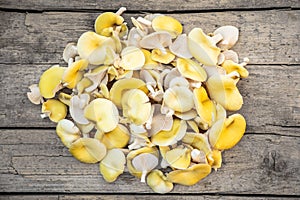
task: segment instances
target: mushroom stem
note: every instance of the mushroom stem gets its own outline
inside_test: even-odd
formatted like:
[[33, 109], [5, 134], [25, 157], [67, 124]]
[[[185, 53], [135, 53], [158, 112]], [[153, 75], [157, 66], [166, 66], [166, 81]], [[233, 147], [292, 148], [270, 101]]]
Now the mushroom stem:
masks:
[[125, 7], [121, 7], [116, 13], [118, 15], [120, 15], [127, 10]]
[[222, 40], [223, 38], [223, 36], [219, 33], [211, 37], [212, 41], [216, 44]]
[[138, 16], [137, 21], [148, 26], [151, 26], [152, 22], [144, 18], [140, 17], [139, 18]]
[[143, 172], [142, 170], [141, 182], [145, 182], [145, 179], [148, 172], [149, 171], [145, 170]]
[[68, 63], [68, 67], [70, 67], [74, 61], [73, 58], [69, 58]]

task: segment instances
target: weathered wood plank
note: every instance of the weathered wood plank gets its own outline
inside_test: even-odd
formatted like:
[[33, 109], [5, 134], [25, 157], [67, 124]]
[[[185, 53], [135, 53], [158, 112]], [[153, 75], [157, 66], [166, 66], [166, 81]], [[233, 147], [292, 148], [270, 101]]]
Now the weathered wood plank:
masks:
[[[300, 66], [265, 66], [249, 65], [248, 67], [250, 74], [249, 78], [240, 81], [238, 86], [244, 98], [244, 106], [239, 112], [246, 117], [248, 126], [246, 132], [255, 133], [274, 133], [286, 135], [292, 135], [299, 136], [300, 132], [299, 124], [300, 118], [300, 88], [298, 87], [300, 78]], [[34, 83], [38, 83], [38, 79], [42, 72], [47, 69], [49, 65], [2, 65], [0, 67], [0, 81], [1, 85], [0, 90], [2, 96], [0, 100], [0, 127], [55, 127], [55, 123], [50, 122], [50, 120], [40, 118], [41, 106], [31, 104], [27, 98], [26, 93], [30, 90], [26, 87]]]
[[[298, 56], [299, 48], [298, 42], [300, 34], [299, 26], [300, 24], [300, 14], [299, 10], [269, 10], [271, 11], [233, 12], [217, 12], [182, 14], [174, 14], [172, 15], [182, 22], [186, 31], [188, 31], [195, 27], [201, 27], [207, 32], [211, 32], [216, 28], [223, 25], [232, 25], [237, 26], [240, 30], [240, 39], [238, 43], [234, 48], [240, 54], [240, 58], [248, 56], [252, 64], [300, 64], [299, 54]], [[1, 63], [63, 63], [61, 55], [66, 44], [72, 41], [76, 41], [83, 32], [88, 30], [92, 30], [94, 21], [99, 13], [71, 13], [61, 12], [27, 13], [0, 12], [2, 27], [0, 34], [1, 41], [0, 46], [0, 57]], [[125, 14], [126, 21], [130, 22], [129, 18], [137, 15], [129, 14]]]
[[44, 0], [37, 1], [33, 0], [2, 0], [1, 3], [0, 8], [18, 9], [25, 10], [89, 10], [117, 10], [119, 7], [124, 6], [131, 11], [179, 11], [200, 10], [221, 9], [219, 10], [228, 9], [242, 9], [244, 8], [249, 9], [260, 8], [295, 7], [299, 7], [299, 1], [295, 0], [272, 0], [264, 1], [254, 0], [250, 1], [244, 0], [225, 0], [221, 1], [207, 0], [200, 1], [194, 0], [185, 1], [179, 0], [165, 0], [158, 2], [153, 0], [147, 1], [122, 1], [122, 2], [115, 0], [107, 1], [109, 0], [99, 1], [95, 0], [89, 1], [73, 1], [69, 0], [63, 1], [56, 0], [51, 2]]
[[[50, 130], [0, 130], [0, 136], [1, 140], [0, 151], [4, 158], [0, 162], [0, 191], [7, 192], [81, 192], [112, 193], [116, 192], [121, 193], [153, 193], [149, 188], [127, 173], [122, 174], [116, 182], [111, 184], [105, 182], [99, 173], [97, 164], [92, 165], [81, 163], [74, 159], [69, 154], [58, 140], [54, 138], [54, 133]], [[223, 153], [223, 165], [221, 169], [216, 172], [214, 172], [195, 186], [190, 187], [176, 186], [173, 193], [198, 193], [255, 194], [284, 195], [300, 195], [299, 171], [300, 155], [299, 149], [300, 141], [300, 137], [293, 137], [270, 135], [267, 134], [263, 135], [245, 135], [240, 143], [234, 148]]]

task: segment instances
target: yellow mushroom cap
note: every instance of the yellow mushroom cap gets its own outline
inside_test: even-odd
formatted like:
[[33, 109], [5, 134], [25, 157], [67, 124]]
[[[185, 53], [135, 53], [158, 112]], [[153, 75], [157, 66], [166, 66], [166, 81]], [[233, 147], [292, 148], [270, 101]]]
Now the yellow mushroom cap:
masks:
[[119, 113], [117, 107], [109, 100], [102, 98], [98, 98], [92, 101], [85, 107], [84, 112], [84, 116], [89, 120], [96, 122], [97, 128], [105, 132], [107, 132], [111, 131], [117, 127], [119, 120]]
[[78, 160], [85, 163], [95, 163], [101, 161], [105, 156], [107, 152], [106, 149], [105, 145], [100, 142], [99, 140], [92, 138], [81, 138], [72, 143], [69, 149], [70, 153]]
[[214, 66], [216, 65], [218, 61], [218, 57], [220, 53], [220, 49], [216, 46], [208, 36], [204, 34], [201, 28], [195, 28], [189, 33], [188, 38], [188, 43], [189, 49], [192, 55], [201, 63], [208, 66]]
[[211, 166], [207, 164], [196, 164], [186, 169], [182, 169], [173, 171], [167, 174], [167, 180], [172, 181], [170, 182], [177, 183], [183, 185], [190, 186], [195, 184], [205, 177], [210, 174], [211, 170]]
[[143, 52], [145, 59], [145, 63], [143, 67], [145, 69], [153, 69], [157, 67], [159, 65], [158, 62], [154, 61], [151, 57], [151, 52], [145, 49], [141, 49], [142, 53]]
[[65, 118], [67, 114], [67, 109], [66, 105], [58, 100], [52, 99], [50, 99], [48, 100], [42, 104], [42, 113], [44, 113], [48, 115], [51, 121], [56, 122], [57, 122]]
[[120, 64], [121, 67], [126, 70], [136, 70], [140, 69], [144, 66], [145, 62], [145, 57], [143, 52], [138, 48], [134, 46], [128, 46], [122, 50], [121, 55], [122, 58]]
[[222, 64], [222, 66], [226, 71], [227, 74], [232, 73], [230, 72], [236, 71], [240, 74], [241, 78], [247, 78], [249, 74], [249, 73], [246, 68], [245, 68], [243, 64], [239, 64], [234, 62], [235, 61], [229, 60], [225, 60]]
[[209, 128], [211, 126], [213, 122], [216, 117], [216, 108], [214, 103], [210, 100], [206, 91], [204, 87], [199, 87], [201, 88], [195, 88], [193, 91], [194, 95], [194, 99], [195, 105], [197, 112], [201, 119], [204, 123], [208, 124]]
[[178, 147], [166, 152], [165, 157], [166, 161], [170, 164], [170, 166], [175, 168], [178, 169], [187, 169], [189, 166], [191, 162], [191, 150], [187, 148], [182, 148]]
[[196, 81], [202, 82], [206, 80], [207, 79], [207, 75], [205, 70], [200, 66], [200, 64], [190, 59], [177, 58], [176, 67], [177, 67], [179, 72], [185, 77]]
[[173, 188], [173, 183], [167, 180], [166, 176], [164, 176], [164, 175], [161, 171], [156, 169], [150, 172], [147, 177], [147, 183], [151, 188], [154, 192], [158, 193], [163, 194], [170, 192]]
[[238, 88], [236, 86], [236, 81], [231, 78], [225, 75], [219, 75], [217, 74], [212, 76], [207, 80], [207, 84], [206, 84], [208, 92], [212, 100], [214, 100], [220, 104], [227, 110], [234, 111], [239, 110], [242, 106], [243, 102], [243, 98], [239, 92]]
[[52, 98], [54, 97], [56, 92], [60, 89], [60, 83], [61, 85], [63, 75], [66, 69], [66, 67], [60, 67], [57, 65], [55, 65], [45, 71], [40, 78], [39, 85], [40, 94], [45, 98]]
[[66, 83], [66, 86], [71, 89], [75, 88], [75, 87], [80, 80], [82, 79], [83, 75], [83, 70], [87, 68], [88, 66], [88, 61], [85, 59], [81, 59], [71, 64], [65, 71], [63, 75], [63, 82]]
[[65, 105], [70, 106], [71, 101], [70, 103], [70, 101], [72, 97], [72, 96], [63, 92], [60, 92], [58, 96], [59, 101], [60, 101], [65, 104]]
[[126, 160], [124, 153], [119, 149], [113, 149], [109, 150], [104, 158], [100, 163], [100, 172], [105, 180], [108, 182], [114, 182], [118, 177], [118, 176], [124, 172]]
[[215, 123], [211, 128], [209, 131], [209, 139], [211, 146], [219, 150], [222, 150], [229, 149], [236, 145], [241, 139], [245, 132], [246, 128], [246, 122], [243, 116], [239, 114], [234, 114], [230, 116], [225, 120], [220, 120]]
[[175, 56], [176, 55], [172, 54], [169, 50], [166, 50], [166, 52], [163, 52], [159, 49], [153, 49], [151, 53], [151, 59], [158, 62], [165, 64], [169, 64], [170, 63], [174, 60]]
[[95, 28], [95, 32], [101, 35], [107, 36], [108, 38], [112, 34], [108, 29], [115, 26], [120, 25], [124, 22], [124, 18], [117, 14], [112, 12], [105, 12], [98, 16], [96, 20], [94, 26]]
[[80, 132], [79, 128], [75, 126], [75, 125], [72, 121], [65, 119], [63, 119], [59, 121], [56, 127], [56, 132], [57, 134], [60, 138], [62, 142], [65, 146], [69, 148], [73, 142], [80, 138]]
[[167, 89], [164, 95], [164, 104], [168, 106], [170, 108], [175, 111], [182, 112], [186, 112], [190, 110], [194, 107], [193, 94], [189, 88], [180, 86], [175, 86], [171, 88]]
[[197, 149], [204, 152], [206, 156], [207, 155], [211, 152], [210, 144], [209, 144], [207, 136], [204, 134], [199, 133], [187, 132], [184, 137], [183, 136], [182, 142], [188, 144]]
[[142, 90], [136, 89], [132, 89], [127, 91], [123, 94], [122, 101], [123, 116], [126, 117], [132, 122], [137, 125], [141, 125], [145, 123], [149, 118], [151, 113], [151, 104], [148, 97]]
[[183, 28], [180, 22], [174, 18], [169, 16], [161, 15], [156, 17], [155, 17], [152, 22], [152, 26], [155, 31], [166, 31], [170, 33], [173, 39], [174, 38], [175, 38], [182, 33], [183, 29]]
[[222, 161], [222, 152], [220, 150], [214, 149], [207, 157], [208, 162], [211, 166], [212, 168], [216, 170], [221, 167]]
[[100, 140], [107, 148], [108, 149], [118, 148], [122, 148], [126, 146], [128, 143], [130, 139], [130, 134], [127, 128], [124, 126], [120, 124], [118, 124], [116, 128], [109, 132], [103, 134]]

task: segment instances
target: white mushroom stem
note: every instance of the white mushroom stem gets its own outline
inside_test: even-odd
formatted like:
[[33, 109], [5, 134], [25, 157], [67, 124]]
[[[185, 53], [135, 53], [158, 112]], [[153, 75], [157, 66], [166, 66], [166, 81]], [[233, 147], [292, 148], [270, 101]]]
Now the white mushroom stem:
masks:
[[74, 62], [73, 58], [69, 58], [68, 63], [68, 67], [70, 67]]
[[149, 171], [145, 170], [143, 172], [142, 170], [141, 182], [145, 182], [145, 179], [148, 172]]
[[116, 13], [118, 15], [122, 15], [124, 11], [125, 12], [127, 9], [125, 7], [121, 7]]
[[223, 39], [223, 36], [219, 33], [211, 37], [211, 39], [213, 42], [213, 43], [217, 44], [219, 42]]
[[42, 119], [43, 117], [43, 119], [49, 117], [49, 115], [50, 114], [44, 113], [40, 115]]
[[145, 25], [150, 26], [152, 25], [152, 22], [144, 18], [140, 17], [139, 18], [138, 16], [137, 21]]
[[190, 86], [194, 88], [200, 88], [202, 84], [200, 83], [202, 82], [190, 82]]

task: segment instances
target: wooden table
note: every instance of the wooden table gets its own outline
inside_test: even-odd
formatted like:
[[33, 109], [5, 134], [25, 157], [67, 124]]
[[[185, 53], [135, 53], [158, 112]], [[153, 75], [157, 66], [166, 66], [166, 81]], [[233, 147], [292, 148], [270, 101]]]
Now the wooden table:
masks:
[[[270, 199], [297, 198], [300, 194], [300, 52], [299, 46], [300, 30], [300, 0], [276, 0], [272, 1], [248, 0], [201, 0], [127, 1], [121, 2], [114, 0], [97, 1], [47, 0], [0, 0], [1, 17], [0, 44], [0, 123], [0, 199], [110, 199], [114, 198], [127, 199], [215, 199]], [[129, 10], [124, 14], [126, 20], [143, 12], [157, 12], [169, 14], [180, 20], [184, 24], [184, 28], [187, 32], [193, 27], [200, 27], [209, 32], [222, 25], [234, 25], [240, 29], [240, 41], [233, 49], [238, 51], [241, 59], [247, 56], [251, 59], [248, 67], [250, 74], [249, 78], [242, 80], [238, 85], [244, 98], [244, 107], [238, 112], [244, 115], [247, 121], [247, 132], [239, 144], [223, 154], [223, 165], [220, 170], [211, 174], [195, 186], [187, 187], [177, 185], [170, 194], [162, 196], [155, 194], [149, 188], [127, 173], [123, 174], [115, 183], [109, 184], [103, 180], [98, 170], [98, 165], [83, 164], [71, 157], [67, 149], [62, 145], [55, 132], [55, 124], [46, 119], [40, 119], [40, 106], [35, 106], [28, 101], [26, 94], [29, 85], [37, 82], [41, 73], [52, 65], [58, 63], [65, 65], [62, 59], [62, 52], [67, 42], [76, 41], [85, 30], [92, 30], [94, 21], [98, 15], [104, 11], [115, 11], [123, 5]]]

